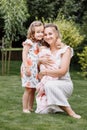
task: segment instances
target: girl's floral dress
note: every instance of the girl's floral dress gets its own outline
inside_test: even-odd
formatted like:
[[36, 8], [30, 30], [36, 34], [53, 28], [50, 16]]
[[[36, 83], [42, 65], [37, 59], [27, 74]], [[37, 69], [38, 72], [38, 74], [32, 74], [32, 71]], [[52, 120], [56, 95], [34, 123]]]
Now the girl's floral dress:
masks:
[[31, 76], [27, 76], [25, 73], [25, 67], [22, 61], [21, 69], [21, 73], [22, 87], [32, 88], [36, 88], [36, 86], [38, 82], [38, 71], [37, 67], [38, 57], [38, 51], [39, 53], [38, 44], [40, 43], [34, 42], [34, 43], [29, 39], [27, 39], [23, 44], [23, 46], [29, 45], [30, 47], [27, 57], [27, 64], [29, 65], [29, 69], [31, 73]]

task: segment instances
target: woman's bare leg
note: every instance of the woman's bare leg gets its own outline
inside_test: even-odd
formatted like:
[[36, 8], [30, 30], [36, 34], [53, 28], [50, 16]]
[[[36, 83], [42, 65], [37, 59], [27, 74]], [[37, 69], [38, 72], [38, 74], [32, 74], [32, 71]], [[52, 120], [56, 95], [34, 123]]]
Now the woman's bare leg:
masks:
[[61, 109], [65, 111], [68, 115], [74, 118], [80, 119], [81, 117], [81, 116], [77, 114], [73, 111], [71, 107], [60, 106]]

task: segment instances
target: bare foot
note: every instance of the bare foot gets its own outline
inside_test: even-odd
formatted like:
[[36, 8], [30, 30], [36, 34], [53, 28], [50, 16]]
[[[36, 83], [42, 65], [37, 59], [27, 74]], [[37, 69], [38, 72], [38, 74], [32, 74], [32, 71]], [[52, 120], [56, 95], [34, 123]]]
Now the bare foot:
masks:
[[30, 113], [31, 112], [35, 111], [33, 109], [29, 109]]
[[31, 113], [29, 110], [25, 109], [23, 109], [23, 113]]
[[81, 118], [81, 116], [77, 114], [72, 114], [74, 115], [69, 115], [74, 118], [79, 119]]

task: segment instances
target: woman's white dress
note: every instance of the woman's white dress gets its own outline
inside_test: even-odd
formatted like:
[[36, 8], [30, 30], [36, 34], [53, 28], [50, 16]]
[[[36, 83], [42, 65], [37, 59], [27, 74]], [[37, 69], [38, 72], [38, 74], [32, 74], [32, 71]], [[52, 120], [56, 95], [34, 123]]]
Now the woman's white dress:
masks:
[[[61, 111], [61, 112], [64, 110], [60, 109], [59, 105], [60, 106], [70, 106], [69, 101], [68, 103], [68, 99], [71, 95], [73, 91], [73, 85], [72, 81], [70, 77], [69, 70], [63, 77], [53, 80], [48, 80], [45, 85], [44, 88], [45, 86], [45, 96], [47, 97], [43, 97], [47, 99], [47, 103], [45, 105], [44, 103], [39, 101], [39, 105], [35, 112], [38, 113], [44, 114], [45, 113], [53, 113]], [[71, 50], [71, 58], [73, 55], [73, 49], [68, 46], [63, 47], [62, 49], [58, 50], [58, 53], [56, 53], [56, 58], [58, 58], [59, 64], [60, 66], [61, 62], [61, 54], [65, 53], [67, 50], [67, 48], [70, 48]], [[41, 105], [44, 105], [43, 109], [37, 109], [41, 107]]]

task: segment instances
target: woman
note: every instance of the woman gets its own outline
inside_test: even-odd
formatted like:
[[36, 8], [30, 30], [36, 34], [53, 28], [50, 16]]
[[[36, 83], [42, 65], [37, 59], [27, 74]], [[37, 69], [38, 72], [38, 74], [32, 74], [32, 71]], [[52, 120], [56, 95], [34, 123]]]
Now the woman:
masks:
[[[47, 99], [47, 103], [44, 108], [44, 109], [38, 112], [36, 110], [36, 113], [49, 113], [49, 112], [53, 113], [61, 111], [65, 111], [68, 115], [74, 118], [80, 119], [81, 117], [81, 116], [75, 113], [72, 109], [68, 101], [68, 99], [71, 95], [73, 91], [73, 84], [70, 77], [69, 72], [69, 67], [71, 58], [73, 55], [73, 49], [69, 46], [68, 46], [61, 42], [61, 38], [60, 33], [56, 25], [50, 23], [46, 25], [45, 24], [44, 37], [44, 41], [46, 42], [49, 47], [50, 50], [52, 55], [58, 59], [59, 63], [58, 69], [53, 70], [49, 69], [46, 69], [42, 71], [39, 73], [39, 77], [41, 78], [45, 75], [51, 76], [54, 77], [58, 77], [58, 79], [52, 80], [47, 81], [44, 86], [46, 98]], [[48, 57], [44, 57], [44, 58], [39, 59], [39, 64], [45, 64], [43, 65], [51, 64], [52, 60]], [[41, 104], [43, 104], [42, 102]], [[40, 102], [39, 103], [40, 105]]]

